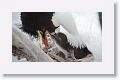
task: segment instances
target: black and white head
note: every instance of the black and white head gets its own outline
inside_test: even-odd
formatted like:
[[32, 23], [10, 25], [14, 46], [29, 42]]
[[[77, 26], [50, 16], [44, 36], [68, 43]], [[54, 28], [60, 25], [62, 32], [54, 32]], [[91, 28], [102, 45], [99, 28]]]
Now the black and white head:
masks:
[[23, 31], [24, 31], [36, 37], [37, 36], [38, 36], [37, 30], [38, 32], [38, 30], [42, 32], [42, 36], [44, 40], [43, 41], [43, 42], [47, 40], [45, 40], [46, 38], [45, 32], [48, 31], [50, 33], [55, 32], [55, 29], [59, 26], [54, 25], [52, 19], [52, 18], [54, 14], [54, 12], [21, 12], [21, 16], [19, 17], [21, 17], [22, 27]]
[[37, 33], [37, 29], [38, 30], [43, 32], [44, 34], [46, 30], [50, 32], [51, 33], [55, 31], [55, 29], [59, 26], [55, 26], [52, 21], [52, 17], [54, 13], [55, 12], [21, 12], [21, 19], [24, 32], [25, 31], [31, 34], [32, 35], [37, 35], [36, 31]]

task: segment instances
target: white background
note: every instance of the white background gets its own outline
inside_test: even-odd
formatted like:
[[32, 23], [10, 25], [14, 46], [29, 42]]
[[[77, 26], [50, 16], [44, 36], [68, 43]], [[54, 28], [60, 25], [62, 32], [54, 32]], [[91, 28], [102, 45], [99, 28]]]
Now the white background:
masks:
[[[1, 2], [0, 7], [1, 11], [0, 16], [0, 24], [2, 29], [0, 29], [1, 34], [0, 35], [2, 39], [0, 39], [1, 49], [0, 52], [3, 54], [0, 54], [0, 63], [0, 73], [7, 74], [49, 74], [114, 74], [114, 23], [113, 25], [114, 19], [114, 7], [113, 0], [94, 0], [90, 1], [86, 0], [58, 0], [60, 1], [54, 0], [41, 0], [37, 1], [31, 0], [22, 0], [18, 1], [14, 0], [10, 1], [11, 0], [5, 0]], [[86, 62], [78, 63], [80, 62], [63, 62], [59, 63], [53, 62], [44, 62], [40, 63], [36, 62], [32, 63], [32, 62], [27, 63], [23, 62], [19, 63], [12, 63], [11, 61], [12, 57], [11, 52], [12, 54], [12, 36], [11, 38], [12, 32], [12, 28], [11, 30], [12, 24], [12, 16], [11, 18], [12, 12], [22, 12], [24, 11], [30, 11], [32, 12], [37, 11], [35, 12], [42, 11], [42, 12], [45, 11], [51, 12], [49, 11], [62, 12], [99, 12], [103, 12], [103, 20], [102, 43], [102, 62], [94, 62], [90, 63]]]
[[116, 14], [115, 20], [116, 18], [115, 23], [116, 23], [115, 30], [115, 42], [116, 40], [115, 44], [116, 56], [116, 72], [114, 73], [117, 73], [113, 76], [107, 75], [103, 76], [105, 75], [96, 75], [98, 76], [94, 75], [90, 76], [91, 75], [0, 75], [0, 80], [2, 79], [5, 80], [22, 80], [20, 79], [28, 80], [26, 79], [31, 80], [36, 80], [34, 79], [38, 80], [43, 79], [48, 80], [52, 79], [51, 80], [65, 79], [65, 80], [67, 79], [72, 80], [72, 79], [76, 80], [74, 79], [78, 80], [82, 79], [83, 80], [114, 80], [118, 79], [116, 80], [120, 79], [120, 68], [119, 70], [120, 64], [117, 62], [120, 61], [120, 59], [117, 57], [120, 57], [120, 55], [117, 53], [120, 53], [120, 50], [117, 49], [120, 48], [119, 44], [120, 46], [120, 43], [117, 41], [120, 41], [120, 36], [117, 34], [120, 34], [120, 27], [119, 29], [120, 26], [118, 22], [120, 22], [120, 16], [117, 14], [120, 14], [120, 7], [119, 9], [120, 5], [120, 1], [119, 0], [115, 0], [115, 6], [116, 4], [115, 9], [115, 11], [117, 15]]

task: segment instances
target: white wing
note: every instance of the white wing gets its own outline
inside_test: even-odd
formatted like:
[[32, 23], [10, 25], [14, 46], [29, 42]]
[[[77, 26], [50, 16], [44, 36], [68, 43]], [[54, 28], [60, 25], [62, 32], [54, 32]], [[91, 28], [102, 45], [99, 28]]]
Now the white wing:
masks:
[[59, 13], [55, 13], [53, 19], [53, 20], [57, 22], [54, 23], [58, 23], [57, 24], [62, 26], [64, 28], [61, 28], [61, 32], [63, 32], [67, 35], [68, 39], [68, 40], [74, 48], [75, 47], [83, 47], [83, 44], [85, 47], [86, 45], [90, 52], [91, 51], [95, 57], [96, 60], [94, 61], [101, 61], [102, 57], [102, 35], [99, 21], [98, 17], [98, 13], [65, 13], [61, 12]]

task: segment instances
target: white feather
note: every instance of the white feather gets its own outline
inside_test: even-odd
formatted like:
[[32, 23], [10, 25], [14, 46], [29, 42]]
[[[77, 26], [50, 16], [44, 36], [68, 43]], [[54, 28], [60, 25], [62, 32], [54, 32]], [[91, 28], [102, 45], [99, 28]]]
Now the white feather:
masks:
[[57, 23], [57, 26], [60, 25], [62, 26], [60, 30], [60, 31], [65, 33], [67, 36], [68, 40], [73, 47], [78, 47], [76, 48], [81, 47], [79, 48], [86, 46], [88, 47], [86, 48], [90, 49], [88, 50], [92, 52], [95, 58], [95, 61], [101, 61], [102, 59], [102, 35], [99, 21], [98, 14], [96, 13], [71, 13], [61, 12], [57, 12], [59, 13], [55, 13], [52, 19], [52, 22], [53, 20], [55, 24], [56, 22], [55, 26]]
[[20, 14], [22, 13], [18, 12], [13, 12], [12, 15], [12, 24], [15, 25], [20, 28], [21, 27], [23, 27], [19, 25], [23, 25], [22, 24], [20, 17]]

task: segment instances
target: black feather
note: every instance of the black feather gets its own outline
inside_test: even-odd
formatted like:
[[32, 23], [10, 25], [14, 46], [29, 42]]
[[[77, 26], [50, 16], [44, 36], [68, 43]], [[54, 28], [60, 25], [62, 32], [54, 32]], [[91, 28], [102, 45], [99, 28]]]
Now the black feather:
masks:
[[43, 32], [43, 35], [47, 29], [49, 32], [54, 32], [56, 28], [53, 24], [51, 20], [54, 13], [55, 12], [21, 12], [21, 16], [22, 26], [23, 28], [22, 29], [26, 32], [31, 34], [32, 35], [36, 36], [37, 34], [37, 32], [38, 30]]

